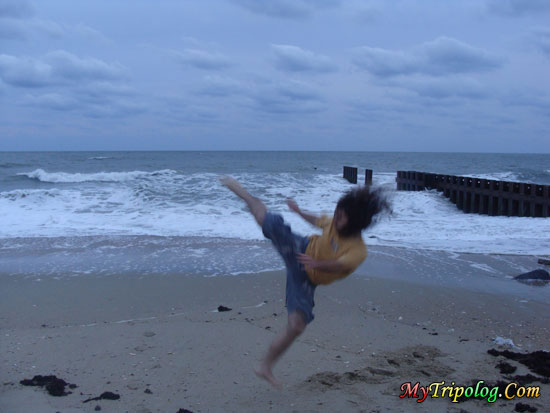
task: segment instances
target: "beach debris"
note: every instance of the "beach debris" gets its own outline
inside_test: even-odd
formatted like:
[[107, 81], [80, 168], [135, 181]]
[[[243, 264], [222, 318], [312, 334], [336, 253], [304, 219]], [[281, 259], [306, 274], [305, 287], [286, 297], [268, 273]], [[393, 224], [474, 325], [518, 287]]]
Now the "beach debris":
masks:
[[217, 307], [218, 312], [222, 312], [231, 311], [232, 309], [228, 307], [221, 305], [219, 307], [218, 305], [218, 309]]
[[493, 341], [496, 345], [503, 346], [510, 346], [514, 348], [516, 348], [515, 344], [513, 343], [512, 339], [503, 338], [503, 337], [498, 336], [494, 338]]
[[529, 374], [525, 374], [527, 375], [522, 375], [508, 376], [507, 378], [516, 383], [517, 383], [522, 386], [536, 382], [539, 382], [545, 384], [549, 384], [550, 382], [550, 378], [543, 378]]
[[536, 269], [538, 270], [531, 271], [514, 277], [514, 279], [519, 280], [539, 280], [550, 281], [550, 275], [547, 271], [540, 269]]
[[508, 363], [504, 361], [500, 361], [495, 367], [498, 368], [502, 375], [503, 374], [509, 374], [514, 373], [517, 369], [517, 367], [513, 366]]
[[193, 412], [187, 409], [180, 408], [177, 412], [178, 413], [193, 413]]
[[516, 403], [514, 411], [517, 412], [533, 412], [531, 413], [537, 412], [538, 409], [525, 403]]
[[45, 387], [48, 393], [52, 396], [58, 397], [67, 395], [73, 392], [65, 392], [65, 385], [71, 389], [78, 387], [74, 384], [70, 384], [66, 382], [62, 379], [58, 378], [54, 375], [43, 376], [41, 375], [36, 375], [31, 379], [25, 379], [20, 381], [20, 384], [27, 386], [34, 386]]
[[101, 411], [102, 410], [100, 405], [96, 405], [94, 409], [96, 411]]
[[486, 352], [493, 356], [501, 356], [518, 362], [528, 367], [531, 372], [538, 374], [547, 378], [550, 377], [550, 352], [542, 351], [540, 350], [525, 354], [509, 351], [510, 350], [499, 351], [495, 349], [491, 349]]
[[86, 403], [90, 401], [94, 401], [103, 399], [108, 400], [116, 400], [120, 399], [120, 395], [114, 393], [109, 391], [105, 391], [107, 392], [103, 392], [100, 396], [94, 398], [90, 398], [82, 402], [82, 403]]
[[152, 391], [151, 390], [147, 388], [147, 389], [144, 390], [144, 393], [148, 394], [152, 394]]

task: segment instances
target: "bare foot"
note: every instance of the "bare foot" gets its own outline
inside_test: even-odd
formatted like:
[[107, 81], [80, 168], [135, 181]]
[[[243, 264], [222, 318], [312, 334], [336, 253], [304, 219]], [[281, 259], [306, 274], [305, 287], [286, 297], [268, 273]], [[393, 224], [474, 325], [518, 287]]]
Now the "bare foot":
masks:
[[271, 370], [268, 366], [261, 365], [259, 368], [254, 370], [256, 375], [261, 378], [265, 380], [278, 390], [282, 390], [282, 383], [277, 380], [273, 375]]

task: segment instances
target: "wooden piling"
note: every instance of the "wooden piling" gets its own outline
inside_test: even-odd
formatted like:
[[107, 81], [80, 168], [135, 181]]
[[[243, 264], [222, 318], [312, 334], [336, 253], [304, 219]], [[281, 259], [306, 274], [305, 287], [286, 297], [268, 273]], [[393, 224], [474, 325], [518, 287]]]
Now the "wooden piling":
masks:
[[365, 172], [365, 185], [372, 185], [373, 173], [374, 172], [370, 169], [366, 169]]
[[344, 166], [343, 169], [343, 177], [349, 181], [351, 183], [356, 184], [357, 182], [357, 169], [356, 167]]

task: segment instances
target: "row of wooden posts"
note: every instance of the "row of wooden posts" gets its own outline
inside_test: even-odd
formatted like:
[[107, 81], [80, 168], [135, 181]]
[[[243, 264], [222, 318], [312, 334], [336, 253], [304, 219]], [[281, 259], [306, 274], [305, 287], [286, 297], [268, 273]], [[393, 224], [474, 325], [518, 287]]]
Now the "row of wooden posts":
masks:
[[[429, 189], [434, 189], [442, 193], [461, 210], [467, 213], [476, 213], [497, 216], [546, 217], [550, 217], [550, 186], [516, 182], [500, 181], [471, 177], [437, 174], [414, 171], [398, 171], [396, 179], [397, 190], [418, 191]], [[344, 166], [344, 176], [350, 183], [357, 183], [357, 168]], [[367, 170], [371, 180], [364, 179], [366, 185], [372, 184], [372, 170]]]
[[[343, 173], [343, 177], [349, 181], [351, 183], [357, 183], [357, 177], [358, 169], [355, 167], [344, 166]], [[371, 185], [372, 183], [372, 175], [373, 171], [369, 169], [365, 169], [365, 185]]]

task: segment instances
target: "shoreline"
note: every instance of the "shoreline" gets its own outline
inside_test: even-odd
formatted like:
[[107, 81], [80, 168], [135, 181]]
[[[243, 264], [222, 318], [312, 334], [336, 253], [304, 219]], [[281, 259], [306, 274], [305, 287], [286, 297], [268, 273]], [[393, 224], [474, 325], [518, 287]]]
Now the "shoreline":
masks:
[[[422, 403], [399, 397], [401, 384], [408, 381], [424, 384], [443, 380], [465, 385], [476, 379], [495, 382], [504, 378], [494, 366], [500, 359], [487, 354], [488, 349], [509, 349], [521, 352], [548, 350], [550, 318], [548, 301], [525, 300], [521, 297], [497, 292], [481, 292], [436, 282], [420, 284], [415, 277], [408, 281], [391, 278], [389, 271], [366, 276], [362, 271], [327, 287], [318, 287], [316, 294], [315, 319], [275, 368], [275, 375], [286, 384], [280, 393], [255, 377], [252, 370], [275, 335], [286, 323], [284, 304], [284, 273], [280, 271], [255, 274], [210, 277], [178, 274], [159, 276], [128, 275], [110, 276], [85, 276], [37, 280], [2, 276], [0, 280], [0, 316], [2, 355], [0, 374], [0, 409], [12, 412], [94, 411], [96, 404], [104, 411], [169, 412], [184, 408], [194, 412], [223, 411], [417, 411], [476, 411], [499, 407], [511, 412], [516, 401], [499, 399], [494, 404], [481, 400], [470, 400], [456, 404], [446, 399], [429, 397]], [[21, 386], [18, 381], [38, 375], [53, 374], [79, 387], [66, 397], [51, 397], [42, 389]], [[541, 384], [541, 398], [517, 400], [543, 410], [550, 393], [550, 384]], [[103, 400], [82, 405], [85, 399], [97, 396], [108, 389], [120, 395], [120, 400]], [[511, 339], [516, 347], [499, 346], [492, 340], [496, 338]], [[526, 366], [508, 361], [519, 369], [515, 374], [528, 374]], [[230, 312], [216, 312], [218, 304], [230, 307]]]
[[[282, 262], [270, 243], [265, 240], [240, 240], [194, 237], [162, 237], [168, 244], [158, 244], [158, 237], [152, 237], [150, 244], [145, 238], [130, 236], [134, 241], [128, 245], [124, 237], [111, 241], [104, 237], [82, 237], [82, 243], [67, 247], [63, 237], [52, 244], [47, 240], [34, 241], [19, 251], [12, 248], [4, 248], [0, 254], [0, 277], [8, 276], [40, 279], [127, 275], [154, 276], [165, 276], [176, 273], [211, 276], [228, 276], [284, 270]], [[494, 292], [542, 301], [550, 301], [550, 286], [535, 288], [523, 285], [513, 280], [515, 276], [540, 268], [548, 270], [547, 266], [540, 265], [537, 261], [542, 255], [479, 253], [418, 249], [406, 247], [371, 245], [368, 249], [369, 257], [355, 272], [361, 275], [415, 282], [422, 284], [458, 287], [484, 292]]]

